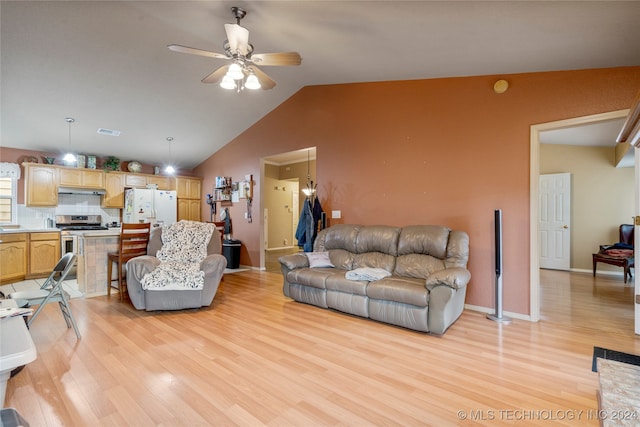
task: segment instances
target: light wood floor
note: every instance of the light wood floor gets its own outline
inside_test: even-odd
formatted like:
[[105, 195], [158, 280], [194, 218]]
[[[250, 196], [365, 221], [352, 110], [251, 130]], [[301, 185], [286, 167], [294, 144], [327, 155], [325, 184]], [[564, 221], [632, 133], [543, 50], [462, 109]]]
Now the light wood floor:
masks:
[[271, 272], [276, 273], [280, 273], [281, 271], [280, 265], [278, 260], [281, 256], [300, 252], [300, 248], [296, 247], [282, 249], [266, 250], [265, 253], [265, 270]]
[[520, 423], [531, 426], [582, 425], [595, 426], [597, 374], [590, 371], [593, 345], [640, 354], [640, 345], [629, 316], [631, 293], [620, 281], [606, 279], [594, 281], [586, 275], [542, 271], [544, 320], [538, 323], [516, 320], [509, 326], [487, 320], [484, 314], [468, 311], [440, 338], [290, 301], [282, 295], [280, 274], [249, 271], [227, 275], [211, 307], [177, 312], [139, 312], [114, 296], [71, 300], [83, 337], [77, 342], [73, 330], [67, 330], [55, 304], [49, 305], [31, 329], [39, 357], [9, 382], [6, 406], [16, 408], [32, 426], [264, 426], [401, 426], [496, 425]]

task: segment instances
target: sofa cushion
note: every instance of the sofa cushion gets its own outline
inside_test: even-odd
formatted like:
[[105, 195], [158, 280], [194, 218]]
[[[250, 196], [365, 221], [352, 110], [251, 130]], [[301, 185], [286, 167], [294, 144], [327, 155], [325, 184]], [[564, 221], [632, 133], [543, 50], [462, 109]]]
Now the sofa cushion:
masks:
[[436, 271], [444, 269], [445, 265], [443, 261], [430, 255], [418, 254], [407, 254], [396, 257], [396, 259], [394, 275], [416, 278], [426, 279], [431, 274]]
[[366, 295], [366, 289], [369, 282], [365, 281], [350, 280], [346, 278], [343, 271], [343, 274], [335, 274], [327, 277], [325, 284], [327, 290], [337, 291], [352, 294], [362, 295]]
[[[354, 253], [356, 252], [356, 241], [358, 230], [362, 227], [358, 225], [353, 225], [339, 224], [324, 230], [321, 236], [323, 238], [317, 243], [325, 248], [323, 250], [342, 249]], [[319, 251], [323, 249], [314, 249], [315, 251]]]
[[447, 254], [447, 246], [451, 229], [442, 226], [424, 225], [415, 225], [402, 228], [398, 242], [398, 255], [404, 255], [413, 253], [429, 255], [443, 260]]
[[[337, 270], [333, 268], [302, 268], [287, 272], [287, 280], [288, 282], [321, 289], [325, 289], [325, 282], [328, 277], [334, 274]], [[344, 272], [340, 273], [344, 275]]]
[[394, 256], [378, 252], [367, 252], [369, 253], [356, 254], [351, 269], [364, 268], [368, 267], [375, 268], [381, 268], [393, 273], [395, 267], [396, 259]]
[[349, 270], [353, 269], [355, 254], [343, 249], [332, 249], [328, 251], [331, 260], [335, 267], [339, 269], [345, 270]]
[[361, 254], [366, 253], [377, 252], [394, 256], [398, 255], [397, 254], [398, 239], [400, 234], [400, 228], [389, 226], [366, 226], [368, 227], [363, 227], [358, 230], [356, 244], [356, 253]]
[[391, 301], [414, 305], [414, 306], [427, 307], [429, 300], [429, 293], [425, 286], [424, 280], [420, 279], [415, 279], [397, 276], [393, 276], [388, 278], [383, 279], [369, 283], [366, 289], [366, 293], [369, 298], [380, 300]]

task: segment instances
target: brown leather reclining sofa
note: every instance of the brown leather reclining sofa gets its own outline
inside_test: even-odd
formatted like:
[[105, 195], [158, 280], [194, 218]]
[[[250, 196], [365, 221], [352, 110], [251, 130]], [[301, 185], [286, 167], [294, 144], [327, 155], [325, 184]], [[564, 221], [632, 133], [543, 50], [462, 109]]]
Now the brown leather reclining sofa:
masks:
[[[330, 227], [319, 232], [314, 244], [314, 253], [327, 252], [332, 267], [310, 268], [309, 257], [304, 252], [279, 258], [284, 279], [283, 294], [297, 301], [352, 314], [423, 332], [443, 334], [463, 312], [467, 285], [471, 276], [466, 267], [469, 253], [469, 238], [466, 232], [452, 230], [444, 226], [422, 225], [401, 227], [348, 225], [344, 224]], [[392, 275], [378, 280], [350, 280], [345, 277], [346, 272], [363, 268], [382, 268]]]

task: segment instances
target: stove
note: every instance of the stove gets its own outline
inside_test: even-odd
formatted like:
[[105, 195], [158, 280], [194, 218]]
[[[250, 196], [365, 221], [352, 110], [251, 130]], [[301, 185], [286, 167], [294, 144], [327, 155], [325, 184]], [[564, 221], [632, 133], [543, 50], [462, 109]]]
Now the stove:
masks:
[[103, 230], [107, 230], [108, 228], [102, 225], [101, 215], [56, 215], [56, 228], [57, 228], [63, 231]]

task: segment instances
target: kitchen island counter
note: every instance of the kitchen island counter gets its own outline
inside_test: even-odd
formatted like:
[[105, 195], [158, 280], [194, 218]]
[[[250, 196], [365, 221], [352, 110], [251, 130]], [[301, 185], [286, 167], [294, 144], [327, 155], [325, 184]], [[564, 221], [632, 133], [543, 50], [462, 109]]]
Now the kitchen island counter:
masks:
[[84, 293], [86, 297], [92, 297], [106, 295], [108, 279], [107, 274], [108, 262], [108, 253], [113, 252], [117, 252], [119, 248], [119, 236], [120, 232], [119, 227], [107, 230], [95, 230], [78, 232], [79, 243], [80, 249], [77, 263], [78, 267], [77, 272], [77, 277], [79, 290]]

